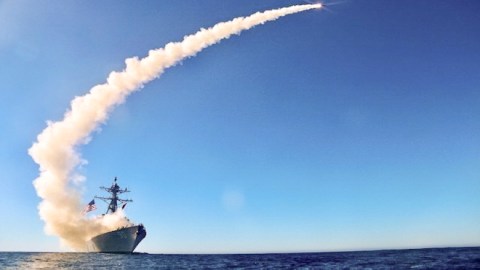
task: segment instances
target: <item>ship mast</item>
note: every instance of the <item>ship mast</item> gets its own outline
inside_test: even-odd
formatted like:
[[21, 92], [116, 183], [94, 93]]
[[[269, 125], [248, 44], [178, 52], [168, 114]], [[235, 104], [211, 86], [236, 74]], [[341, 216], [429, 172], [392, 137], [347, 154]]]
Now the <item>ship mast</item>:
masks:
[[105, 190], [112, 195], [110, 196], [112, 197], [103, 197], [95, 196], [95, 198], [100, 199], [104, 201], [109, 204], [106, 214], [110, 213], [114, 213], [117, 211], [118, 207], [118, 202], [126, 203], [127, 202], [132, 202], [132, 200], [128, 199], [122, 199], [118, 197], [118, 194], [129, 192], [126, 188], [122, 190], [117, 184], [117, 177], [115, 177], [114, 182], [111, 187], [107, 188], [108, 187], [100, 187], [100, 188]]

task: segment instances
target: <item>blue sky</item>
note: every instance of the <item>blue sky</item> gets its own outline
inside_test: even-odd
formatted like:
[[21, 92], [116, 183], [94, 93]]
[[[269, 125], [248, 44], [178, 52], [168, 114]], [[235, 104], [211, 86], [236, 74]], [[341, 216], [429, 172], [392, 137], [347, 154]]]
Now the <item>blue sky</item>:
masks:
[[[132, 96], [113, 112], [108, 122], [80, 152], [89, 163], [80, 170], [86, 177], [84, 199], [86, 204], [95, 195], [102, 195], [97, 186], [110, 184], [114, 176], [132, 191], [129, 195], [135, 202], [126, 207], [128, 216], [146, 226], [148, 234], [137, 251], [169, 253], [316, 251], [480, 245], [480, 18], [478, 1], [433, 1], [347, 1], [324, 10], [295, 14], [258, 27], [211, 47], [173, 68]], [[58, 239], [44, 234], [43, 225], [37, 214], [38, 198], [32, 185], [39, 169], [26, 152], [48, 120], [60, 120], [73, 97], [85, 94], [92, 86], [104, 82], [110, 71], [123, 69], [124, 58], [146, 55], [148, 51], [218, 22], [264, 10], [301, 3], [292, 1], [170, 1], [100, 2], [47, 1], [0, 1], [0, 56], [2, 60], [0, 99], [0, 179], [3, 191], [0, 202], [0, 251], [61, 251]]]

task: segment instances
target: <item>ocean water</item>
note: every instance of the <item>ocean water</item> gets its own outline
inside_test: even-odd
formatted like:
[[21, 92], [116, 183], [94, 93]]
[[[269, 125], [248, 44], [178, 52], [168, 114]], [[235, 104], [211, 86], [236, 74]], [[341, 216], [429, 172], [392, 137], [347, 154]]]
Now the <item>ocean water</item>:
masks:
[[347, 252], [310, 253], [255, 254], [209, 255], [177, 255], [155, 254], [109, 254], [87, 253], [48, 253], [26, 252], [0, 252], [0, 269], [480, 269], [480, 247], [474, 248], [450, 248], [428, 249], [394, 250]]

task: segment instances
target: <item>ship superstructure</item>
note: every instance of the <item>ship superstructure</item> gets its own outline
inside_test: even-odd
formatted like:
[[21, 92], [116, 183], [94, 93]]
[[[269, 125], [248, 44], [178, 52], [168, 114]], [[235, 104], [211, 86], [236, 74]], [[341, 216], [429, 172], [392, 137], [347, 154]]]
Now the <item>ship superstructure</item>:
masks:
[[[119, 228], [115, 230], [98, 235], [92, 238], [88, 244], [87, 249], [91, 252], [122, 253], [132, 253], [139, 243], [145, 238], [146, 234], [145, 227], [141, 224], [136, 225], [130, 222], [127, 223], [130, 225]], [[108, 192], [112, 196], [104, 197], [95, 196], [95, 198], [103, 200], [108, 204], [108, 208], [105, 214], [112, 214], [118, 211], [118, 202], [123, 203], [122, 209], [124, 208], [127, 202], [132, 202], [132, 200], [119, 198], [119, 194], [130, 192], [126, 189], [121, 189], [117, 182], [117, 178], [115, 177], [114, 182], [111, 187], [99, 187]]]

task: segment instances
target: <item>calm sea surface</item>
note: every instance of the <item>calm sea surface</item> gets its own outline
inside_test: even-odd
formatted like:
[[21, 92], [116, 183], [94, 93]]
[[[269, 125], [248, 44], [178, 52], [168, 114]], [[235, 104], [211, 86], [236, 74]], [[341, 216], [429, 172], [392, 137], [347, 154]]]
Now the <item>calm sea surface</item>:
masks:
[[271, 254], [212, 255], [173, 255], [151, 254], [134, 254], [130, 255], [112, 254], [75, 253], [0, 252], [0, 269], [226, 269], [230, 268], [239, 269], [480, 269], [480, 247], [475, 248], [456, 248], [372, 251], [355, 252], [303, 253]]

